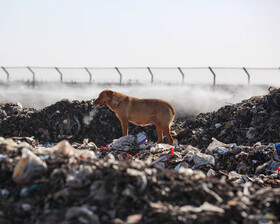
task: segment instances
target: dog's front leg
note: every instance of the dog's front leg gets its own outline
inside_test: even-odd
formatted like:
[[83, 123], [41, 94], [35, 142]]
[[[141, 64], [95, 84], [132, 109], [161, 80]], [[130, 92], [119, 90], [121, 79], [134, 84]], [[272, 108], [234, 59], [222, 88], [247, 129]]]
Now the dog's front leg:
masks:
[[121, 121], [120, 119], [122, 128], [123, 136], [127, 136], [128, 134], [128, 120], [124, 119], [122, 119]]

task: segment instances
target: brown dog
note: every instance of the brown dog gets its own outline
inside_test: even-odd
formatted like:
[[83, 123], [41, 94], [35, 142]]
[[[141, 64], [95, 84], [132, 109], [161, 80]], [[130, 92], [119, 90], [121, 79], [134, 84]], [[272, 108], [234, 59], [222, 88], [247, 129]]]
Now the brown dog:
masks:
[[169, 103], [162, 100], [156, 99], [140, 99], [132, 97], [127, 96], [117, 92], [109, 90], [105, 90], [100, 93], [98, 98], [93, 102], [100, 107], [107, 104], [111, 110], [115, 112], [121, 123], [123, 135], [128, 135], [128, 122], [134, 123], [134, 124], [143, 126], [155, 124], [156, 125], [158, 140], [157, 142], [160, 143], [163, 141], [163, 131], [167, 137], [170, 145], [174, 143], [171, 133], [170, 127], [173, 120], [175, 116], [175, 110]]

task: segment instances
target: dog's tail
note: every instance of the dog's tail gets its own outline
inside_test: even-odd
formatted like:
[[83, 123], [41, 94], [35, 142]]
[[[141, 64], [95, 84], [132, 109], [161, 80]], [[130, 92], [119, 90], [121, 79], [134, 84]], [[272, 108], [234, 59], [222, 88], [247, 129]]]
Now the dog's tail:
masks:
[[173, 107], [170, 105], [170, 107], [173, 117], [175, 115], [175, 111]]
[[174, 117], [175, 114], [175, 110], [171, 104], [167, 102], [165, 102], [168, 106], [171, 111], [171, 112]]

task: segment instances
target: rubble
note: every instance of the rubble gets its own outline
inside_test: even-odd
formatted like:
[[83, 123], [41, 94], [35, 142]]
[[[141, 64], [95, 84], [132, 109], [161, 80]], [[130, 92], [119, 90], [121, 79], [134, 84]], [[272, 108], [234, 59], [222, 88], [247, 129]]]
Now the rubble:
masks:
[[24, 108], [19, 104], [3, 104], [0, 108], [0, 145], [0, 223], [161, 223], [276, 223], [280, 221], [279, 209], [280, 201], [280, 154], [279, 133], [276, 114], [279, 109], [280, 89], [274, 89], [266, 96], [254, 97], [239, 104], [224, 107], [216, 112], [201, 114], [195, 118], [177, 119], [172, 126], [178, 133], [176, 145], [160, 144], [155, 143], [157, 138], [155, 128], [131, 126], [129, 136], [121, 137], [121, 127], [114, 113], [107, 108], [97, 109], [91, 101], [75, 101], [63, 100], [41, 110]]

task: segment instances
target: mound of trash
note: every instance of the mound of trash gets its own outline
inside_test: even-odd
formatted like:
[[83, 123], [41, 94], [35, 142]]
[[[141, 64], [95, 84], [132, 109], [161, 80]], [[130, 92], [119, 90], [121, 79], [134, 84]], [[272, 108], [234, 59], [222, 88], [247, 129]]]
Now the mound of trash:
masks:
[[139, 141], [139, 136], [130, 135], [116, 139], [106, 147], [99, 147], [85, 139], [83, 143], [70, 143], [64, 140], [55, 145], [42, 145], [30, 138], [24, 138], [16, 137], [12, 139], [0, 138], [0, 223], [149, 223], [230, 223], [253, 223], [276, 222], [280, 220], [279, 210], [280, 202], [280, 187], [279, 172], [277, 168], [280, 164], [279, 145], [270, 145], [266, 146], [258, 144], [253, 147], [230, 145], [225, 144], [214, 139], [205, 152], [189, 145], [179, 145], [175, 147], [170, 145]]
[[227, 143], [236, 143], [239, 145], [252, 145], [258, 142], [269, 144], [270, 143], [279, 141], [280, 137], [280, 89], [270, 88], [269, 90], [269, 94], [262, 96], [255, 96], [240, 103], [225, 106], [214, 112], [199, 114], [196, 118], [187, 119], [180, 124], [180, 131], [178, 135], [179, 142], [183, 144], [190, 144], [199, 147], [206, 147], [211, 142], [213, 137]]
[[[93, 100], [85, 101], [79, 101], [63, 100], [40, 110], [36, 110], [32, 108], [23, 108], [20, 103], [14, 104], [0, 104], [0, 136], [7, 137], [17, 136], [24, 137], [33, 137], [41, 142], [57, 142], [61, 140], [66, 139], [71, 142], [82, 142], [86, 137], [99, 146], [105, 146], [110, 143], [114, 139], [121, 137], [121, 126], [119, 121], [115, 114], [107, 107], [99, 108], [93, 104]], [[236, 104], [224, 106], [217, 111], [200, 114], [196, 117], [188, 117], [176, 119], [171, 127], [178, 133], [177, 138], [180, 144], [190, 144], [199, 148], [206, 148], [211, 142], [213, 137], [227, 143], [235, 143], [239, 145], [253, 145], [257, 142], [261, 142], [267, 144], [279, 141], [280, 135], [280, 97], [280, 89], [270, 88], [270, 93], [267, 95], [253, 97]], [[147, 133], [151, 141], [157, 141], [157, 135], [155, 126], [150, 126], [142, 127], [129, 124], [129, 133], [134, 135], [142, 131]]]
[[[73, 142], [82, 142], [84, 138], [88, 138], [99, 146], [105, 146], [111, 142], [115, 138], [121, 137], [122, 133], [120, 123], [114, 112], [113, 112], [107, 107], [99, 108], [93, 104], [93, 100], [87, 101], [73, 101], [65, 99], [45, 108], [41, 110], [36, 110], [32, 108], [23, 108], [20, 103], [14, 104], [0, 104], [0, 136], [7, 137], [17, 136], [20, 137], [32, 137], [40, 142], [57, 142], [64, 139]], [[146, 127], [142, 127], [131, 124], [129, 126], [129, 132], [133, 134], [143, 131], [147, 133], [152, 141], [157, 140], [156, 130], [154, 126]]]

